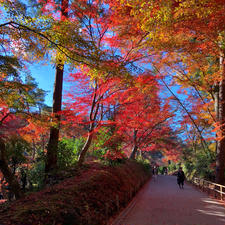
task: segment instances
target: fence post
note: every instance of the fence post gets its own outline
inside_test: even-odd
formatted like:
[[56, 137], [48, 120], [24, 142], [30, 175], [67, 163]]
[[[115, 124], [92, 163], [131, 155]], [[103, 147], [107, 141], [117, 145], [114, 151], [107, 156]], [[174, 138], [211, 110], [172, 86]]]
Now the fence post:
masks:
[[215, 191], [217, 191], [216, 186], [215, 184], [214, 187], [214, 195], [215, 199], [217, 196], [217, 192]]
[[212, 182], [202, 179], [195, 177], [193, 177], [192, 180], [194, 185], [200, 189], [201, 189], [205, 192], [209, 192], [207, 193], [210, 194], [214, 195], [215, 198], [222, 200], [224, 199], [223, 195], [225, 191], [225, 186]]

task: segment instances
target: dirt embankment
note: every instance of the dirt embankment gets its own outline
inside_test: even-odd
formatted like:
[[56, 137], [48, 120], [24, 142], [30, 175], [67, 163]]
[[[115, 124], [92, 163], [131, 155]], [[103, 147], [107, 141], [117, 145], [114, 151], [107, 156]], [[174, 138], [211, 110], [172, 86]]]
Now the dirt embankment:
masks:
[[110, 216], [114, 215], [120, 208], [126, 205], [141, 186], [148, 180], [150, 173], [144, 166], [136, 162], [127, 161], [126, 163], [111, 167], [98, 164], [91, 164], [87, 166], [79, 171], [78, 175], [66, 179], [57, 184], [47, 188], [39, 192], [30, 194], [25, 198], [0, 207], [0, 224], [5, 225], [89, 225], [105, 225]]

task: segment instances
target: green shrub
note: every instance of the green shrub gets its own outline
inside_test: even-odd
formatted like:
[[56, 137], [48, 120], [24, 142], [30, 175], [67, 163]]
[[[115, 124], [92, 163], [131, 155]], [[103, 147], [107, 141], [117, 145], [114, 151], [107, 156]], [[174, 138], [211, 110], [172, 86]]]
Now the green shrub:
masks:
[[64, 138], [59, 142], [58, 151], [58, 164], [59, 168], [64, 168], [69, 167], [75, 165], [78, 159], [79, 154], [84, 144], [84, 140], [83, 138], [79, 138], [73, 139]]
[[34, 190], [38, 190], [42, 188], [44, 185], [45, 169], [45, 164], [44, 160], [40, 160], [34, 164], [32, 169], [28, 170], [28, 172], [27, 173], [29, 182], [33, 184], [32, 185], [34, 189]]
[[192, 179], [193, 176], [198, 176], [196, 177], [202, 178], [213, 181], [215, 178], [215, 167], [214, 169], [212, 165], [215, 164], [216, 153], [212, 151], [210, 152], [204, 151], [204, 150], [200, 148], [195, 152], [191, 149], [185, 149], [183, 155], [183, 161], [184, 171], [189, 179]]

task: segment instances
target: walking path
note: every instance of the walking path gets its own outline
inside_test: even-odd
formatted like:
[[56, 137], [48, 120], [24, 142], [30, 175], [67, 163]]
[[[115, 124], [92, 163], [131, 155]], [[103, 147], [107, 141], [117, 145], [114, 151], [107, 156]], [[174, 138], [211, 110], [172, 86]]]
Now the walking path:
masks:
[[200, 192], [190, 185], [185, 184], [184, 189], [179, 189], [179, 188], [176, 182], [176, 177], [172, 176], [163, 176], [161, 175], [156, 178], [156, 182], [152, 180], [146, 184], [124, 211], [120, 213], [120, 214], [112, 224], [113, 225], [225, 225], [225, 206], [220, 202], [210, 198], [204, 193]]

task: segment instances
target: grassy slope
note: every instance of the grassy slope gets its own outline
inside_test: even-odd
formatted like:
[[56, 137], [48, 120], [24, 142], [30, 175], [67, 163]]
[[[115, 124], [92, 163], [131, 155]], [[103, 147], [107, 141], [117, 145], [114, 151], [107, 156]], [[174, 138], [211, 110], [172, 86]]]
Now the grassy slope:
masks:
[[98, 164], [92, 164], [85, 168], [81, 169], [78, 174], [76, 170], [76, 176], [64, 180], [58, 184], [47, 188], [40, 192], [31, 194], [25, 198], [14, 202], [9, 205], [1, 206], [0, 209], [0, 224], [21, 225], [84, 225], [88, 224], [93, 225], [100, 225], [105, 224], [109, 217], [117, 212], [119, 202], [119, 207], [124, 207], [134, 194], [149, 177], [149, 172], [139, 163], [127, 161], [126, 163], [113, 167], [109, 167]]

